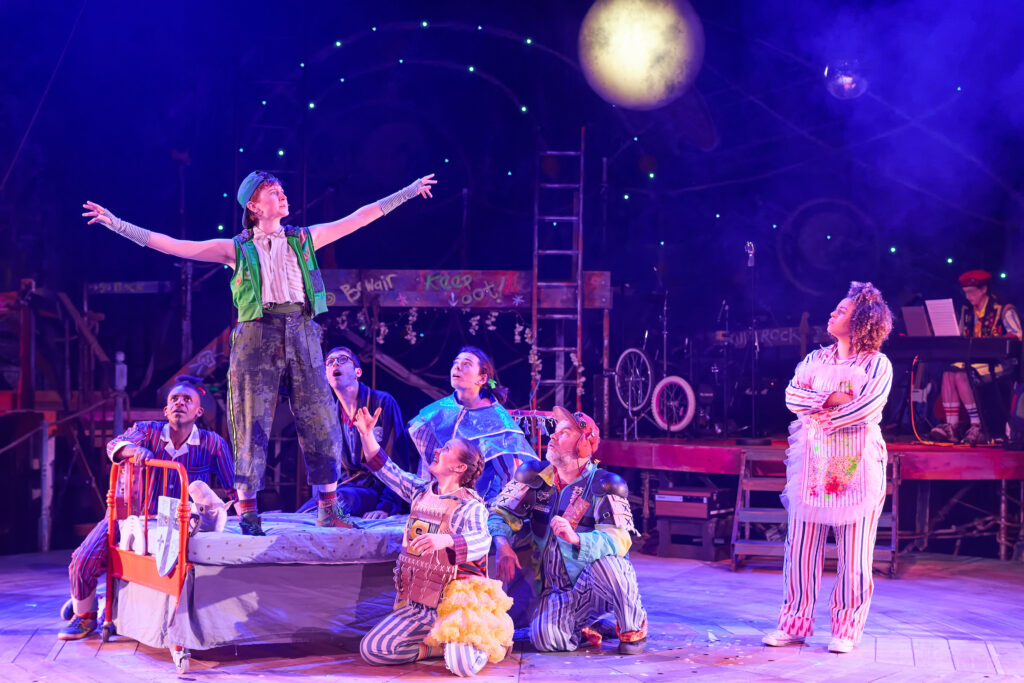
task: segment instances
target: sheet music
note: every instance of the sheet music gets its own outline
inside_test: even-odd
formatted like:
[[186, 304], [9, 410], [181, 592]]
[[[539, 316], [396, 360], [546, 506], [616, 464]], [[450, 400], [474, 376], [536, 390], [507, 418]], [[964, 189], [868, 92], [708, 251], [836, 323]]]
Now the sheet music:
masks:
[[952, 299], [943, 299], [939, 300], [926, 300], [925, 302], [934, 335], [938, 337], [957, 337], [961, 336], [959, 325], [953, 305]]

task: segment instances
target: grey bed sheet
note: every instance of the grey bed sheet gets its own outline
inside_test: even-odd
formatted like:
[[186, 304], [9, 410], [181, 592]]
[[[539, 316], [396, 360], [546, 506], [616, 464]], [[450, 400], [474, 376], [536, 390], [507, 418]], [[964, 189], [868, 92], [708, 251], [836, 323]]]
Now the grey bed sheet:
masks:
[[[407, 515], [392, 517], [380, 520], [357, 520], [357, 528], [347, 529], [316, 527], [314, 514], [269, 512], [261, 514], [265, 536], [244, 536], [239, 530], [237, 517], [231, 517], [223, 532], [199, 532], [189, 540], [189, 561], [206, 565], [227, 565], [296, 563], [307, 564], [332, 564], [389, 560], [394, 561], [400, 552], [402, 536]], [[154, 547], [156, 530], [150, 527], [150, 548]]]
[[190, 538], [189, 559], [195, 567], [187, 575], [180, 600], [144, 586], [118, 580], [113, 617], [117, 633], [154, 647], [180, 646], [202, 650], [230, 644], [310, 641], [327, 640], [351, 650], [368, 630], [392, 610], [394, 598], [393, 570], [400, 547], [406, 517], [359, 521], [357, 529], [316, 528], [314, 515], [287, 513], [262, 513], [265, 537], [242, 536], [234, 517], [223, 532], [202, 532]]

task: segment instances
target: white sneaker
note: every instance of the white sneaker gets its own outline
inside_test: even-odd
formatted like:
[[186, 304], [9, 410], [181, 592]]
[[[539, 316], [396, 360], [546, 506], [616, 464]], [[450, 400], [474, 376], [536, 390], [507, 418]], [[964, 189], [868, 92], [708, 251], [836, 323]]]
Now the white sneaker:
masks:
[[775, 630], [762, 638], [762, 643], [769, 646], [778, 647], [797, 644], [801, 644], [805, 641], [805, 637], [791, 635], [781, 630]]
[[848, 653], [852, 651], [855, 646], [852, 640], [840, 638], [832, 638], [828, 646], [828, 651], [835, 653]]

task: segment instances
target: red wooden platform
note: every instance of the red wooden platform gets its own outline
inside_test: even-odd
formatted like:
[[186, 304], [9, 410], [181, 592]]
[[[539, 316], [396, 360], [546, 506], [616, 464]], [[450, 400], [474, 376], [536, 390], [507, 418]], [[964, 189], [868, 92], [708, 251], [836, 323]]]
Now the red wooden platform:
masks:
[[[652, 470], [738, 475], [742, 452], [771, 450], [783, 452], [786, 446], [785, 441], [773, 441], [770, 446], [740, 446], [730, 441], [640, 440], [636, 441], [602, 440], [598, 457], [606, 465]], [[912, 443], [889, 443], [888, 447], [890, 454], [899, 454], [902, 480], [1024, 480], [1024, 452], [1007, 450], [996, 446], [947, 446]]]

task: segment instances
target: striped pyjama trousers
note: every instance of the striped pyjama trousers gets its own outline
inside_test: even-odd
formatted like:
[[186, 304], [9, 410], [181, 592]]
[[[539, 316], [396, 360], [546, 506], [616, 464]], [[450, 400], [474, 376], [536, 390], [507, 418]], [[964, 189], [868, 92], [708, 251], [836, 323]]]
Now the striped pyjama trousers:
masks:
[[577, 649], [582, 639], [581, 629], [591, 625], [607, 611], [613, 611], [620, 632], [625, 633], [640, 630], [646, 621], [646, 613], [643, 609], [634, 568], [625, 557], [605, 556], [590, 564], [579, 576], [574, 586], [567, 589], [552, 588], [541, 596], [537, 612], [530, 625], [530, 638], [536, 650], [549, 652], [570, 651]]
[[880, 505], [870, 514], [852, 523], [840, 525], [832, 525], [795, 520], [790, 515], [785, 552], [784, 571], [784, 600], [777, 628], [793, 636], [809, 636], [813, 634], [813, 614], [821, 579], [828, 528], [832, 526], [836, 540], [838, 557], [836, 582], [831, 595], [830, 610], [832, 636], [857, 642], [861, 640], [873, 593], [872, 561], [879, 516], [882, 509]]
[[[376, 665], [392, 665], [410, 663], [421, 659], [423, 642], [437, 618], [437, 610], [414, 602], [410, 602], [394, 611], [367, 633], [360, 642], [360, 654], [366, 662]], [[444, 658], [447, 666], [455, 675], [463, 677], [475, 675], [487, 663], [487, 654], [469, 645], [458, 643], [449, 643], [444, 645]]]

